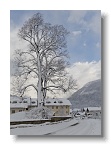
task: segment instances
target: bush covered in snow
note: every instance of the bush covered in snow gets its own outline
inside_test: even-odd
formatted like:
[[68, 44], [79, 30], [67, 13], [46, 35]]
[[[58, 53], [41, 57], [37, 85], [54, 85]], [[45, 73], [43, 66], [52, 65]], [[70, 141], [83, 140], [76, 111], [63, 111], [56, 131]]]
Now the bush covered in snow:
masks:
[[26, 113], [26, 117], [30, 119], [49, 119], [53, 116], [54, 112], [52, 112], [49, 108], [45, 107], [36, 107], [30, 110], [30, 111]]

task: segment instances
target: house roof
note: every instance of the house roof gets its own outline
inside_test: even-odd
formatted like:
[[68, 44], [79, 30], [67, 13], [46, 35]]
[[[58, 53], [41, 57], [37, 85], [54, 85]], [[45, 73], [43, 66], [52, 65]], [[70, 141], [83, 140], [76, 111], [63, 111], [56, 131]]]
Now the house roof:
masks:
[[[27, 108], [29, 106], [36, 106], [37, 104], [37, 98], [23, 97], [25, 98], [15, 97], [11, 97], [10, 102], [10, 108]], [[64, 98], [47, 98], [49, 99], [45, 99], [45, 106], [60, 106], [69, 105], [70, 106], [71, 105], [70, 101]]]
[[51, 99], [53, 98], [47, 98], [49, 99], [45, 99], [45, 106], [53, 106], [51, 105], [56, 106], [70, 105], [69, 106], [71, 105], [70, 101], [64, 98], [55, 98]]
[[28, 106], [28, 104], [18, 103], [15, 104], [11, 103], [10, 106], [11, 109], [18, 108], [27, 108]]
[[[89, 111], [100, 111], [101, 109], [101, 107], [85, 107], [84, 109], [86, 112], [88, 108]], [[74, 108], [73, 111], [76, 112], [77, 111], [81, 111], [81, 109], [79, 108]]]
[[101, 109], [101, 107], [88, 107], [86, 108], [83, 109], [87, 110], [87, 108], [88, 108], [89, 111], [100, 111]]

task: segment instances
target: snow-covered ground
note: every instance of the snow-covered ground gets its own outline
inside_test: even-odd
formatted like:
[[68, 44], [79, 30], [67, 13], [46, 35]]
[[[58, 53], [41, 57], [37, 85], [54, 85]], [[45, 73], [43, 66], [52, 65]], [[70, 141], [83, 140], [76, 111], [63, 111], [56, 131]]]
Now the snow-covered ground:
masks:
[[53, 122], [47, 122], [43, 124], [31, 125], [33, 124], [23, 125], [24, 124], [18, 125], [12, 125], [10, 130], [10, 134], [13, 135], [101, 135], [101, 120], [99, 119], [90, 119], [78, 120], [74, 119], [70, 119], [68, 120], [56, 122], [51, 123]]

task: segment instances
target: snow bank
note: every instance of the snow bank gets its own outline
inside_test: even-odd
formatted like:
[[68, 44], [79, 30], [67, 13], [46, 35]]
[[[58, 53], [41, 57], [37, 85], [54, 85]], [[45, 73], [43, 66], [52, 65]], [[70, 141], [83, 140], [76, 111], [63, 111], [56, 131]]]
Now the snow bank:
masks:
[[10, 115], [10, 119], [11, 123], [13, 121], [22, 121], [26, 119], [27, 119], [26, 116], [26, 112], [24, 111], [22, 112], [15, 113]]
[[30, 119], [49, 119], [53, 116], [54, 112], [52, 112], [49, 108], [45, 107], [37, 107], [36, 109], [36, 107], [30, 110], [30, 111], [26, 113], [26, 117]]

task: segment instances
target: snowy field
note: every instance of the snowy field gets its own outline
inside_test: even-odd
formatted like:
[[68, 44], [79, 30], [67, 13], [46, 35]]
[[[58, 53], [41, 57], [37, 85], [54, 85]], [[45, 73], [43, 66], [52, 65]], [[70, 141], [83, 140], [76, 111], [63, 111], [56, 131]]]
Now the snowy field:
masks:
[[56, 122], [51, 123], [47, 122], [43, 124], [31, 125], [33, 124], [24, 125], [26, 124], [16, 125], [11, 125], [10, 128], [11, 128], [10, 130], [10, 134], [13, 135], [101, 135], [101, 120], [99, 119], [90, 119], [78, 120], [74, 119], [70, 119], [68, 120]]

